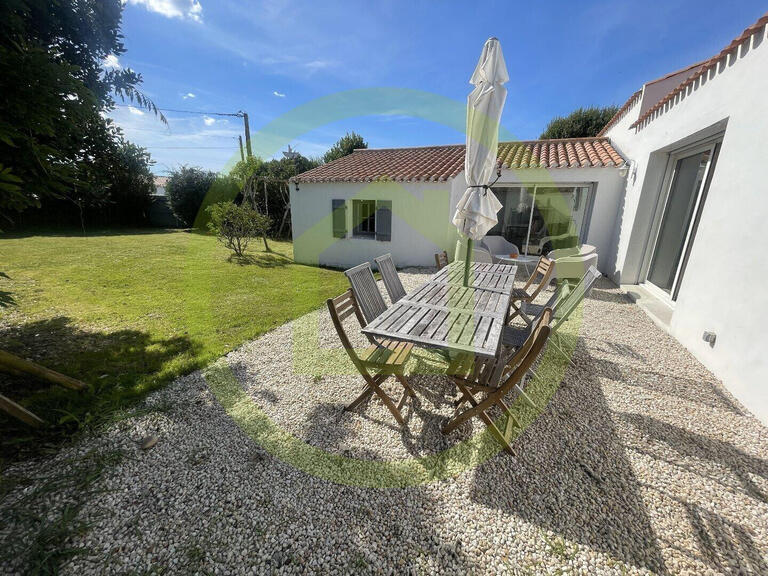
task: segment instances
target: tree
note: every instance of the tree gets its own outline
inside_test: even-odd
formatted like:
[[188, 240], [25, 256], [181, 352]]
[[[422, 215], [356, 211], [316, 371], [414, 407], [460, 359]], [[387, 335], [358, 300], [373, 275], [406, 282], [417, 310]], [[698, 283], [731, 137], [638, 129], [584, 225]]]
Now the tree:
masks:
[[367, 148], [368, 146], [363, 137], [353, 131], [352, 133], [348, 132], [335, 143], [323, 156], [323, 161], [327, 163], [350, 154], [356, 149]]
[[208, 227], [226, 247], [233, 251], [236, 256], [242, 258], [251, 239], [260, 236], [264, 237], [265, 249], [269, 250], [266, 237], [266, 233], [270, 226], [270, 219], [245, 204], [237, 205], [232, 202], [220, 202], [208, 206], [206, 210], [210, 216]]
[[563, 117], [556, 117], [550, 121], [540, 138], [545, 139], [591, 137], [595, 137], [617, 112], [619, 107], [613, 106], [597, 107], [579, 108], [567, 116]]
[[215, 183], [217, 176], [215, 172], [209, 171], [194, 167], [182, 166], [171, 173], [165, 189], [173, 212], [186, 226], [193, 226], [207, 193]]
[[248, 158], [244, 161], [239, 162], [230, 170], [230, 176], [239, 181], [244, 203], [248, 202], [253, 208], [266, 215], [273, 216], [271, 220], [272, 228], [268, 231], [268, 235], [282, 237], [285, 227], [290, 232], [288, 180], [294, 176], [317, 166], [321, 163], [319, 159], [312, 159], [299, 155], [293, 159], [285, 158], [264, 161], [255, 157]]
[[148, 210], [151, 194], [155, 191], [154, 177], [150, 170], [152, 162], [149, 153], [143, 148], [121, 139], [114, 153], [109, 170], [109, 201], [117, 206], [123, 214], [123, 221], [140, 222]]
[[96, 160], [118, 148], [120, 132], [104, 114], [115, 106], [114, 95], [158, 113], [154, 104], [137, 90], [142, 77], [132, 70], [115, 67], [106, 69], [103, 64], [108, 56], [118, 57], [125, 52], [120, 31], [123, 2], [119, 0], [85, 0], [57, 2], [38, 0], [4, 0], [0, 5], [0, 150], [7, 181], [9, 174], [19, 180], [19, 188], [0, 186], [0, 214], [24, 210], [51, 197], [68, 199], [80, 207], [103, 202], [107, 175], [97, 169], [102, 164]]

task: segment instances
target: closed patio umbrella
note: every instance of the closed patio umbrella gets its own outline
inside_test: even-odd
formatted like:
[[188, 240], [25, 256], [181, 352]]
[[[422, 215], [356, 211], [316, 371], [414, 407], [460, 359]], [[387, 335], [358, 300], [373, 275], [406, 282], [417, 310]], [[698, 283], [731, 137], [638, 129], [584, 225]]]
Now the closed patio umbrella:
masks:
[[467, 237], [467, 245], [464, 276], [464, 284], [468, 285], [473, 241], [481, 240], [492, 227], [497, 224], [497, 213], [503, 206], [490, 190], [489, 183], [497, 165], [498, 127], [507, 92], [504, 85], [509, 79], [499, 40], [491, 37], [486, 41], [478, 64], [470, 80], [475, 87], [469, 95], [467, 101], [465, 173], [467, 188], [458, 205], [452, 221], [462, 235]]

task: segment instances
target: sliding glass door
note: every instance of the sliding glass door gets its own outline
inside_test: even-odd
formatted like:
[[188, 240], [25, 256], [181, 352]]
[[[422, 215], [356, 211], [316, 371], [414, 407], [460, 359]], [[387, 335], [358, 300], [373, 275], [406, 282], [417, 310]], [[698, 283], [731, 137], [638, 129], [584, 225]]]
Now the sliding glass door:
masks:
[[572, 247], [581, 242], [591, 200], [591, 185], [563, 186], [558, 187], [533, 185], [516, 187], [494, 187], [493, 192], [504, 206], [498, 215], [500, 222], [487, 234], [504, 236], [507, 240], [517, 245], [521, 253], [533, 255], [546, 254], [550, 249]]
[[684, 258], [695, 232], [695, 215], [700, 211], [708, 182], [714, 169], [714, 160], [716, 156], [716, 145], [712, 144], [684, 155], [673, 156], [671, 163], [673, 169], [648, 270], [647, 281], [667, 294], [674, 300], [682, 277]]

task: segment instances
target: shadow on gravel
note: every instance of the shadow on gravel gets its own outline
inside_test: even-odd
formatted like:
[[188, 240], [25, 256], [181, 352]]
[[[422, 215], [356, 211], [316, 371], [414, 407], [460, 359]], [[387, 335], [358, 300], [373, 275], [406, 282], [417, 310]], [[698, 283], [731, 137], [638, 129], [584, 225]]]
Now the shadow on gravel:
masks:
[[[728, 469], [742, 486], [745, 492], [755, 499], [768, 504], [768, 495], [753, 479], [754, 475], [768, 481], [768, 461], [748, 454], [728, 443], [695, 433], [652, 417], [635, 414], [622, 414], [621, 418], [641, 432], [649, 440], [643, 448], [646, 453], [658, 459], [668, 459], [668, 454], [674, 452], [687, 459], [704, 459]], [[701, 474], [700, 469], [695, 472]]]
[[[595, 362], [579, 340], [573, 359], [577, 367], [570, 366], [562, 383], [541, 416], [523, 434], [514, 446], [519, 456], [516, 461], [502, 453], [476, 469], [471, 495], [475, 501], [530, 522], [563, 538], [581, 543], [623, 562], [659, 573], [667, 572], [638, 484], [605, 400], [594, 366]], [[560, 555], [569, 553], [567, 547]]]
[[690, 522], [693, 527], [698, 546], [710, 567], [723, 574], [768, 574], [768, 566], [759, 549], [746, 529], [742, 526], [696, 505], [689, 503], [684, 504]]
[[[678, 398], [685, 401], [731, 412], [737, 415], [744, 415], [744, 411], [738, 404], [718, 383], [699, 378], [692, 378], [664, 372], [640, 368], [640, 364], [620, 363], [604, 358], [591, 357], [595, 375], [618, 382], [625, 386], [640, 387], [659, 395], [671, 398]], [[601, 340], [596, 346], [606, 348], [610, 353], [619, 355], [644, 363], [641, 355], [621, 351], [626, 347]]]

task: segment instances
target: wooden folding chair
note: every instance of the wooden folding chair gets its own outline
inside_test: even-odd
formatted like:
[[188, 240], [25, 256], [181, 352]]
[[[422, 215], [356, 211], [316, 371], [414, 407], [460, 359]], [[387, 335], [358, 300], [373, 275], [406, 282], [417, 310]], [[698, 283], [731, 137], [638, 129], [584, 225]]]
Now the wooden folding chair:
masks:
[[[549, 300], [542, 308], [542, 313], [544, 308], [548, 307], [552, 309], [553, 318], [551, 324], [551, 338], [550, 343], [567, 359], [572, 363], [569, 356], [564, 352], [558, 343], [557, 333], [559, 328], [567, 321], [573, 312], [589, 293], [597, 280], [602, 275], [595, 266], [591, 266], [575, 287], [565, 284], [560, 284]], [[502, 333], [502, 345], [511, 348], [517, 348], [523, 343], [530, 333], [531, 328], [516, 328], [509, 326], [505, 326]], [[526, 311], [530, 312], [536, 309], [537, 305], [528, 304]], [[539, 318], [541, 311], [534, 317], [534, 322]]]
[[439, 253], [435, 253], [435, 260], [438, 271], [448, 265], [448, 255], [446, 250]]
[[367, 261], [344, 272], [350, 283], [357, 304], [364, 317], [362, 324], [364, 326], [371, 322], [386, 310], [387, 306], [385, 301], [379, 290], [370, 265]]
[[[515, 288], [512, 295], [510, 306], [510, 320], [519, 315], [530, 326], [533, 321], [528, 315], [522, 307], [522, 303], [528, 303], [533, 302], [540, 292], [548, 285], [554, 270], [554, 262], [546, 257], [541, 256], [534, 271], [528, 279], [522, 288]], [[531, 288], [539, 275], [541, 279], [535, 287]]]
[[[360, 354], [356, 352], [344, 330], [342, 322], [354, 313], [361, 326], [365, 324], [364, 319], [351, 288], [338, 297], [326, 301], [334, 325], [344, 348], [355, 366], [366, 382], [363, 392], [344, 410], [349, 411], [354, 409], [369, 398], [374, 393], [378, 396], [400, 424], [405, 424], [400, 411], [407, 398], [416, 396], [404, 375], [404, 366], [410, 355], [413, 345], [410, 343], [388, 340], [373, 344]], [[388, 396], [380, 385], [392, 375], [405, 387], [403, 395], [397, 404]]]
[[[550, 330], [549, 325], [552, 315], [551, 309], [546, 309], [525, 342], [508, 360], [502, 356], [497, 360], [486, 360], [474, 358], [469, 355], [455, 362], [449, 369], [450, 374], [462, 394], [459, 400], [453, 418], [441, 429], [446, 435], [471, 418], [478, 417], [484, 422], [494, 436], [508, 453], [515, 454], [510, 442], [514, 424], [521, 426], [504, 399], [515, 387], [530, 402], [523, 389], [525, 375], [529, 371], [541, 352], [549, 336]], [[507, 418], [503, 433], [496, 424], [486, 412], [495, 405], [500, 408]], [[485, 395], [481, 400], [475, 397], [476, 392]], [[467, 403], [471, 405], [462, 411], [462, 407]]]
[[398, 273], [390, 253], [384, 255], [374, 259], [381, 274], [383, 282], [391, 301], [393, 304], [405, 296], [406, 292], [399, 277]]

